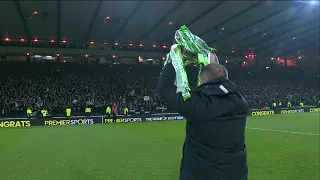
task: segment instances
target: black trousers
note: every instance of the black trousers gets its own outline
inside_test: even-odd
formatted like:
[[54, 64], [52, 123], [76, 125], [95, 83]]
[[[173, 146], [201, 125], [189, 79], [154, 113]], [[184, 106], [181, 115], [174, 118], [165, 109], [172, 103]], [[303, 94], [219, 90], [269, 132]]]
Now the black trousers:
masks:
[[116, 116], [117, 118], [116, 114], [113, 114], [113, 123], [116, 123]]

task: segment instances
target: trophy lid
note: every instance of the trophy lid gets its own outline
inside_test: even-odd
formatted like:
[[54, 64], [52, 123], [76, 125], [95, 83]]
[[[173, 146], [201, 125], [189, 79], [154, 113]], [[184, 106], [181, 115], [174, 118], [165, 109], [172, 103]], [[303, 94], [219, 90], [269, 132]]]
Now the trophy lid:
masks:
[[207, 54], [209, 51], [213, 53], [217, 50], [213, 48], [208, 46], [206, 42], [199, 37], [195, 35], [184, 25], [177, 30], [175, 34], [175, 38], [176, 42], [180, 44], [185, 47], [188, 51], [195, 53], [200, 53]]

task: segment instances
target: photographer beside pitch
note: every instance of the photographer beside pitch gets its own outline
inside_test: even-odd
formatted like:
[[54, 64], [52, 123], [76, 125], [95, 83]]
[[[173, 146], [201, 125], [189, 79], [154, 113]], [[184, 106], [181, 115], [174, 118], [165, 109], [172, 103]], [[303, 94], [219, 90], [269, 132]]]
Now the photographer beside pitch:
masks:
[[209, 64], [202, 69], [200, 76], [201, 85], [194, 90], [190, 92], [191, 98], [184, 100], [180, 92], [176, 92], [177, 87], [174, 85], [175, 79], [175, 70], [172, 63], [170, 59], [165, 66], [160, 77], [157, 87], [157, 91], [168, 106], [176, 111], [187, 119], [186, 126], [186, 136], [183, 149], [183, 156], [180, 169], [180, 180], [248, 180], [247, 154], [245, 144], [245, 129], [248, 106], [245, 100], [237, 91], [235, 85], [228, 80], [228, 72], [224, 66], [214, 63]]

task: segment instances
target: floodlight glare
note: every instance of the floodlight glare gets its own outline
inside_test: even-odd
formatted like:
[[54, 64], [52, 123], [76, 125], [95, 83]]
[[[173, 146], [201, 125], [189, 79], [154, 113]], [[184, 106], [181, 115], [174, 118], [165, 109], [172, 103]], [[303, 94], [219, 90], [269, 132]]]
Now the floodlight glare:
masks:
[[312, 0], [308, 3], [313, 5], [317, 3], [317, 1], [316, 0]]

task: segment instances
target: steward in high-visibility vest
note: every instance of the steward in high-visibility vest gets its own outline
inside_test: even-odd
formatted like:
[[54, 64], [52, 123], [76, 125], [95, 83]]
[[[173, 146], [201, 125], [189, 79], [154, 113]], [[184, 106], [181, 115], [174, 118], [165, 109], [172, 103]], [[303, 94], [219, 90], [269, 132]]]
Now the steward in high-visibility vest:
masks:
[[280, 100], [278, 103], [279, 108], [280, 107], [282, 107], [282, 102]]
[[272, 103], [272, 108], [275, 109], [277, 105], [277, 103], [275, 102]]
[[66, 107], [66, 117], [68, 117], [68, 119], [71, 115], [72, 110], [71, 109], [69, 106], [67, 109]]
[[291, 102], [289, 100], [287, 103], [287, 108], [291, 108], [292, 106]]
[[161, 108], [162, 112], [163, 112], [167, 109], [166, 108], [163, 104]]
[[109, 105], [106, 109], [106, 113], [109, 117], [111, 114], [111, 107]]
[[44, 107], [41, 111], [42, 117], [44, 117], [44, 119], [47, 115], [47, 111]]
[[127, 116], [128, 115], [128, 111], [129, 111], [127, 107], [125, 107], [123, 111], [124, 115]]
[[298, 103], [300, 104], [301, 108], [304, 108], [304, 103], [302, 102]]
[[85, 109], [85, 113], [87, 117], [90, 117], [91, 115], [91, 108], [90, 107], [86, 107]]
[[32, 110], [29, 108], [27, 108], [26, 114], [27, 112], [27, 117], [30, 118], [32, 117]]

